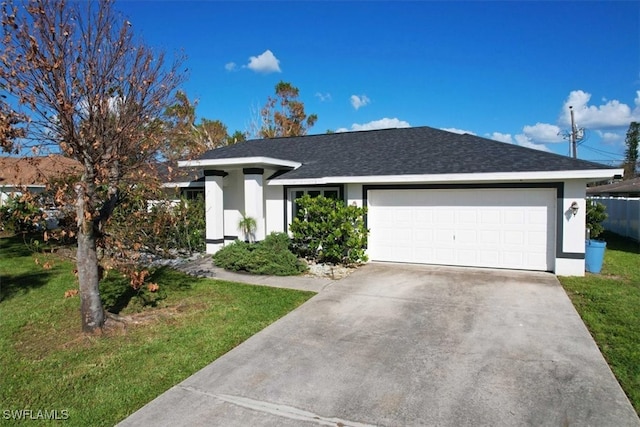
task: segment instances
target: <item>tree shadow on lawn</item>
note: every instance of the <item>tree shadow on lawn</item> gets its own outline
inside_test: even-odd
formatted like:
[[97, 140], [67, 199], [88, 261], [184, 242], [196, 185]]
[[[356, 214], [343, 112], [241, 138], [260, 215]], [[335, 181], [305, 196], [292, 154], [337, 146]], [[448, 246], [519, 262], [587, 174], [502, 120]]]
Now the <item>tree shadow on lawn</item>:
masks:
[[9, 237], [4, 237], [0, 239], [0, 257], [9, 259], [12, 257], [27, 257], [35, 252], [29, 246], [39, 237], [42, 241], [42, 236], [27, 234], [17, 234]]
[[607, 231], [606, 230], [603, 234], [601, 239], [607, 243], [607, 248], [613, 250], [637, 254], [640, 254], [640, 242], [637, 242], [629, 238]]
[[2, 302], [18, 295], [24, 295], [33, 289], [38, 288], [48, 283], [52, 275], [47, 271], [38, 271], [24, 274], [14, 275], [9, 275], [3, 274], [0, 278], [0, 302]]
[[[179, 272], [168, 267], [164, 266], [152, 270], [150, 275], [141, 289], [136, 290], [131, 286], [128, 278], [119, 274], [110, 275], [101, 281], [100, 286], [100, 293], [105, 309], [111, 313], [118, 314], [128, 306], [134, 298], [138, 299], [138, 304], [144, 307], [153, 307], [166, 298], [167, 292], [176, 291], [187, 290], [191, 288], [194, 281], [198, 279]], [[160, 286], [160, 291], [152, 294], [145, 285], [150, 283], [158, 283]]]

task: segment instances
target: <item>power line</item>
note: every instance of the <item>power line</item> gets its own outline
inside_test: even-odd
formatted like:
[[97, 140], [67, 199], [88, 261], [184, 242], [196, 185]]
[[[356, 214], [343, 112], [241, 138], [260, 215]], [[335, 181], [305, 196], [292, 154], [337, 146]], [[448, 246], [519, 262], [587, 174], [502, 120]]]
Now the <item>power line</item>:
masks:
[[620, 161], [624, 160], [624, 156], [622, 155], [623, 154], [610, 152], [596, 148], [587, 145], [583, 145], [582, 147], [590, 151], [595, 152], [600, 154], [612, 156], [613, 160], [620, 160]]

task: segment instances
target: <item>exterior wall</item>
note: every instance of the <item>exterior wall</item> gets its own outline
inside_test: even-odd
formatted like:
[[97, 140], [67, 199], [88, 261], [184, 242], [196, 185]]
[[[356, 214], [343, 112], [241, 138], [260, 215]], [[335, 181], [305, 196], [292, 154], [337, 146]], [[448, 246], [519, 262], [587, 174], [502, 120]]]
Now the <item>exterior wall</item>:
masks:
[[[586, 182], [581, 180], [573, 180], [564, 182], [564, 193], [561, 210], [563, 215], [557, 219], [562, 222], [563, 235], [562, 238], [562, 251], [569, 253], [584, 253], [585, 249], [586, 205], [585, 196]], [[578, 211], [574, 217], [571, 206], [574, 201], [578, 203]]]
[[273, 232], [286, 232], [284, 224], [285, 212], [285, 205], [283, 196], [284, 194], [284, 188], [280, 185], [267, 185], [264, 187], [265, 191], [265, 230], [267, 235]]
[[[284, 222], [286, 214], [285, 186], [267, 184], [266, 180], [274, 171], [267, 170], [261, 175], [245, 175], [242, 170], [233, 170], [224, 179], [224, 231], [225, 243], [241, 237], [237, 225], [242, 212], [255, 212], [260, 214], [261, 218], [256, 218], [260, 227], [256, 237], [260, 240], [267, 234], [273, 232], [287, 232]], [[586, 211], [585, 196], [586, 180], [566, 180], [561, 183], [540, 183], [541, 187], [557, 188], [558, 195], [555, 216], [556, 223], [554, 272], [559, 275], [570, 275], [583, 276], [585, 269], [584, 255], [585, 249], [585, 215]], [[363, 184], [347, 184], [343, 187], [345, 202], [362, 206], [366, 203]], [[570, 207], [574, 201], [579, 205], [575, 217]], [[530, 188], [537, 188], [536, 183], [530, 183]], [[492, 183], [487, 183], [487, 187], [491, 187]], [[246, 210], [250, 203], [250, 211]], [[473, 182], [468, 185], [478, 185]], [[257, 198], [261, 194], [261, 201]]]
[[[554, 273], [559, 276], [585, 276], [585, 262], [584, 258], [580, 259], [556, 258], [555, 270]], [[582, 240], [584, 245], [584, 238], [583, 240]]]
[[232, 170], [224, 179], [224, 236], [225, 244], [230, 243], [241, 237], [238, 225], [244, 205], [244, 187], [242, 171]]
[[[556, 230], [561, 230], [562, 234], [558, 240], [561, 247], [556, 249], [555, 274], [565, 276], [584, 276], [585, 272], [585, 262], [584, 257], [585, 251], [586, 207], [585, 195], [586, 193], [586, 180], [570, 180], [564, 182], [563, 197], [558, 199], [559, 205]], [[574, 217], [571, 206], [574, 201], [578, 204], [578, 211]]]
[[355, 203], [357, 207], [362, 207], [363, 199], [363, 188], [362, 184], [347, 184], [345, 187], [345, 198], [347, 205], [351, 205]]

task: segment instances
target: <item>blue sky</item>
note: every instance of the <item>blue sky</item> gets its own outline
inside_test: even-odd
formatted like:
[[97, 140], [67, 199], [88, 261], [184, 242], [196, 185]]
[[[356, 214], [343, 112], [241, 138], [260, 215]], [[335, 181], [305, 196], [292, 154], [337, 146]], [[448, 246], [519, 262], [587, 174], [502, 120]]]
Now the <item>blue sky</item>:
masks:
[[307, 112], [318, 114], [318, 121], [309, 133], [404, 126], [427, 126], [475, 134], [484, 137], [568, 155], [570, 143], [557, 133], [570, 130], [568, 106], [573, 105], [577, 125], [587, 131], [577, 151], [580, 158], [616, 165], [624, 158], [624, 137], [630, 121], [640, 121], [640, 1], [481, 1], [465, 2], [415, 1], [296, 2], [150, 1], [121, 0], [115, 5], [132, 23], [136, 34], [148, 44], [171, 53], [184, 52], [189, 76], [184, 88], [190, 97], [198, 100], [198, 116], [223, 121], [231, 132], [248, 130], [258, 111], [281, 79], [298, 87]]

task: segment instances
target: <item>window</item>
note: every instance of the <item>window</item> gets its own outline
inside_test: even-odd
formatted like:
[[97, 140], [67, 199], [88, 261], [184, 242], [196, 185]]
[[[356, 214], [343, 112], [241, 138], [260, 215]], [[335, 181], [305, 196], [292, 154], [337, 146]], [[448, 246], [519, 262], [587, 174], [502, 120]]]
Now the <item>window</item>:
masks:
[[290, 189], [288, 193], [288, 202], [290, 218], [289, 222], [297, 216], [299, 208], [295, 200], [307, 194], [312, 197], [317, 197], [321, 195], [327, 198], [335, 199], [339, 199], [339, 189], [336, 187], [326, 187], [320, 188], [316, 187], [314, 188], [300, 188]]
[[188, 200], [194, 200], [198, 198], [203, 198], [204, 200], [204, 189], [202, 188], [189, 188], [187, 189], [182, 189], [182, 196], [183, 196]]

